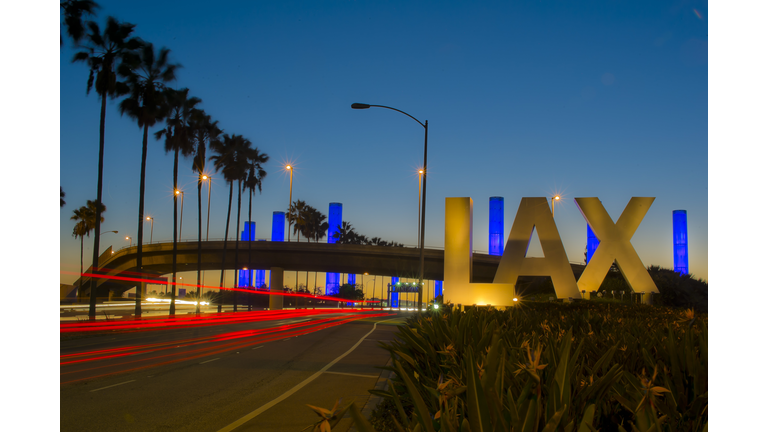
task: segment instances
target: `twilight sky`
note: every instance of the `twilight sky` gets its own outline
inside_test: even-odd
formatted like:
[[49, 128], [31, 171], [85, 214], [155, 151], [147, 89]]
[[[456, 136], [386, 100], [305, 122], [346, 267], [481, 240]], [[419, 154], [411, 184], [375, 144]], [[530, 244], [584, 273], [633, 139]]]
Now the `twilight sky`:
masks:
[[[505, 197], [505, 230], [508, 235], [521, 198], [560, 194], [565, 199], [556, 205], [555, 219], [570, 262], [583, 262], [587, 226], [572, 198], [598, 196], [615, 222], [632, 196], [657, 197], [631, 241], [644, 264], [672, 268], [672, 210], [688, 210], [690, 269], [695, 277], [708, 278], [708, 7], [705, 1], [456, 2], [356, 1], [296, 2], [178, 1], [101, 1], [96, 20], [102, 27], [108, 15], [137, 25], [135, 36], [171, 50], [172, 61], [183, 65], [171, 87], [188, 89], [227, 133], [243, 135], [270, 158], [262, 194], [254, 197], [253, 210], [257, 239], [270, 237], [272, 212], [288, 207], [289, 179], [282, 167], [288, 162], [295, 164], [293, 199], [301, 199], [327, 214], [329, 202], [343, 202], [343, 215], [360, 233], [415, 246], [417, 241], [418, 168], [423, 159], [423, 128], [400, 113], [383, 109], [351, 110], [351, 102], [392, 106], [430, 123], [426, 219], [426, 247], [443, 247], [445, 197], [470, 196], [474, 201], [474, 250], [488, 253], [488, 198]], [[66, 206], [60, 209], [60, 271], [79, 272], [80, 241], [72, 236], [72, 211], [95, 197], [98, 153], [99, 100], [95, 92], [86, 95], [87, 67], [71, 63], [75, 50], [67, 38], [60, 52], [60, 184], [66, 193]], [[101, 231], [119, 231], [102, 235], [101, 248], [127, 246], [126, 235], [136, 239], [142, 131], [110, 101], [107, 108], [104, 187], [105, 219]], [[153, 241], [172, 240], [172, 158], [150, 134], [146, 181], [145, 214], [154, 217]], [[180, 185], [185, 191], [182, 240], [196, 239], [197, 215], [195, 176], [189, 159], [180, 161]], [[210, 238], [224, 237], [228, 187], [213, 171]], [[85, 241], [86, 267], [91, 258], [92, 236]], [[530, 255], [541, 256], [537, 241], [531, 242]], [[62, 273], [60, 283], [72, 283], [76, 277]], [[150, 224], [145, 223], [145, 243], [150, 239]], [[245, 194], [240, 228], [247, 215]], [[234, 208], [229, 236], [234, 237]], [[206, 274], [206, 285], [219, 278]]]

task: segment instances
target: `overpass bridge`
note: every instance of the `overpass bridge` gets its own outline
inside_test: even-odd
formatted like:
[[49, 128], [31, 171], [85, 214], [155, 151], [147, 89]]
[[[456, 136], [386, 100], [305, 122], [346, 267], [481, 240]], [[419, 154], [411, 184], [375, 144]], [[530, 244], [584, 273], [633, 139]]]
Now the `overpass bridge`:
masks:
[[[225, 270], [244, 269], [257, 270], [277, 268], [287, 271], [333, 272], [407, 278], [419, 278], [420, 250], [414, 247], [395, 247], [364, 245], [303, 242], [239, 241], [237, 262], [235, 262], [236, 241], [226, 241], [226, 259], [223, 266]], [[137, 246], [126, 247], [112, 253], [111, 247], [100, 257], [99, 264], [108, 278], [97, 278], [97, 296], [106, 296], [110, 287], [120, 294], [136, 286], [138, 282], [113, 280], [108, 277], [137, 277], [137, 273], [159, 276], [172, 273], [173, 242], [143, 244], [142, 270], [136, 267]], [[473, 253], [473, 282], [492, 282], [501, 258], [493, 255]], [[201, 271], [221, 270], [225, 244], [223, 240], [201, 242]], [[177, 242], [177, 272], [197, 271], [198, 253], [198, 241]], [[444, 251], [440, 249], [425, 249], [424, 280], [443, 280], [444, 260]], [[79, 280], [74, 284], [83, 287], [82, 295], [90, 296], [90, 277], [83, 277], [82, 286]], [[575, 274], [580, 274], [584, 265], [572, 264]]]

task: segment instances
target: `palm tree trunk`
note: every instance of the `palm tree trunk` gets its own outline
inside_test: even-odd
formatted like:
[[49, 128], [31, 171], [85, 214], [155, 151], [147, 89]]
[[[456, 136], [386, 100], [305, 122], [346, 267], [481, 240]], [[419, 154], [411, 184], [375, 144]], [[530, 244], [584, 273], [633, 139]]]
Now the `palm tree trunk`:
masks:
[[229, 227], [229, 223], [231, 215], [231, 208], [233, 188], [233, 182], [230, 182], [229, 201], [228, 205], [228, 209], [225, 232], [224, 245], [224, 249], [222, 255], [222, 268], [220, 278], [219, 299], [218, 306], [218, 310], [219, 314], [222, 310], [222, 307], [224, 279], [225, 264], [226, 260], [227, 240]]
[[[104, 155], [105, 122], [106, 112], [106, 95], [101, 95], [102, 99], [100, 119], [99, 159], [98, 163], [96, 208], [95, 223], [95, 231], [93, 252], [92, 271], [94, 275], [98, 273], [99, 267], [98, 263], [100, 243], [100, 228], [102, 193], [103, 165]], [[95, 322], [96, 313], [95, 309], [96, 301], [96, 281], [93, 275], [90, 279], [89, 319]], [[81, 286], [82, 284], [82, 275], [81, 277]]]
[[[146, 170], [147, 142], [148, 134], [148, 124], [145, 123], [144, 128], [142, 150], [142, 158], [141, 162], [140, 181], [139, 210], [137, 252], [137, 259], [136, 264], [140, 279], [143, 279], [142, 268], [142, 255], [143, 237], [144, 215], [145, 174]], [[143, 282], [139, 282], [136, 288], [135, 318], [141, 318], [141, 305]]]
[[82, 296], [82, 292], [83, 270], [83, 252], [84, 242], [84, 238], [81, 234], [81, 239], [80, 270], [80, 276], [78, 286], [78, 300]]
[[172, 267], [171, 299], [169, 310], [169, 316], [174, 316], [175, 314], [176, 286], [177, 276], [177, 231], [178, 213], [177, 196], [176, 192], [178, 189], [177, 183], [178, 179], [178, 155], [179, 151], [177, 147], [174, 156], [173, 183], [173, 208], [174, 206], [173, 215], [173, 244]]
[[202, 229], [201, 206], [201, 199], [202, 181], [200, 180], [200, 176], [198, 176], [198, 240], [198, 244], [197, 277], [197, 302], [196, 311], [199, 315], [200, 309], [200, 304], [202, 292], [201, 269], [201, 245], [202, 247], [201, 238]]
[[[238, 288], [238, 279], [237, 274], [239, 270], [238, 256], [239, 246], [239, 240], [240, 236], [236, 235], [235, 262], [234, 279], [234, 288]], [[237, 215], [236, 234], [238, 233], [239, 227], [241, 208], [241, 182], [242, 181], [238, 180], [238, 192]], [[233, 312], [237, 312], [238, 291], [234, 290]]]

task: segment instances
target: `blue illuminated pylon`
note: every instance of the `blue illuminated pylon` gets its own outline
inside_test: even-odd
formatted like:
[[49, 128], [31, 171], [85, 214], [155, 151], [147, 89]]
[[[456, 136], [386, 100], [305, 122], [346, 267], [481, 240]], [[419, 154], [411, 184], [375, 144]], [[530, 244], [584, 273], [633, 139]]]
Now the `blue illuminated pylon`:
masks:
[[436, 280], [434, 283], [435, 283], [434, 288], [435, 286], [435, 297], [440, 296], [442, 295], [443, 291], [443, 281]]
[[687, 210], [675, 210], [673, 213], [673, 243], [674, 265], [674, 271], [684, 274], [689, 274], [688, 257], [687, 228]]
[[489, 204], [489, 255], [501, 256], [503, 253], [504, 243], [504, 197], [490, 197]]
[[589, 225], [587, 225], [587, 242], [586, 253], [587, 251], [586, 260], [587, 265], [597, 248], [600, 242], [598, 238], [597, 238]]
[[356, 274], [348, 274], [347, 277], [347, 283], [353, 285], [357, 284], [356, 283]]
[[[276, 242], [283, 242], [285, 235], [285, 212], [279, 211], [273, 211], [272, 229], [271, 236], [271, 241]], [[256, 287], [260, 287], [266, 285], [269, 289], [269, 281], [267, 281], [265, 273], [262, 273], [255, 276]]]
[[[331, 244], [338, 242], [338, 238], [334, 238], [334, 234], [339, 233], [339, 226], [342, 225], [342, 203], [329, 203], [329, 214], [328, 221], [329, 225], [327, 237], [327, 242]], [[326, 273], [326, 295], [338, 295], [340, 282], [340, 273]]]
[[395, 291], [396, 287], [396, 285], [399, 281], [399, 277], [392, 277], [391, 280], [391, 289], [390, 306], [391, 308], [395, 308], [399, 307], [399, 293]]
[[[255, 222], [251, 221], [244, 221], [244, 228], [241, 234], [241, 241], [255, 241]], [[238, 287], [252, 287], [253, 270], [249, 269], [250, 270], [238, 270]]]
[[274, 211], [273, 214], [272, 228], [271, 241], [280, 242], [284, 242], [285, 228], [285, 213], [281, 211]]

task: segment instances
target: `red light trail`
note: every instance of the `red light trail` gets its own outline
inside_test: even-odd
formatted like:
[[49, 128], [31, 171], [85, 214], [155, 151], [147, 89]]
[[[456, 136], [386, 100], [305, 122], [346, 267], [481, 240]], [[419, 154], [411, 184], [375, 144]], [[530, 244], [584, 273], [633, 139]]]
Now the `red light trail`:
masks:
[[[66, 384], [116, 374], [129, 372], [196, 359], [279, 340], [303, 335], [364, 318], [371, 318], [394, 315], [390, 313], [364, 314], [347, 312], [341, 316], [323, 318], [316, 321], [286, 324], [281, 326], [250, 330], [244, 330], [188, 339], [68, 354], [60, 356], [61, 378], [75, 374], [87, 374], [88, 376], [60, 382]], [[317, 311], [304, 311], [300, 313], [270, 313], [260, 312], [248, 314], [252, 315], [250, 321], [272, 320], [311, 316], [329, 312]], [[229, 324], [246, 320], [223, 320], [214, 322], [209, 321], [204, 325]], [[197, 321], [207, 321], [198, 317], [189, 318], [185, 317], [179, 320], [193, 323]], [[141, 357], [126, 361], [129, 356], [153, 355], [149, 357]], [[170, 321], [166, 319], [152, 320], [155, 324]], [[106, 369], [119, 369], [101, 374]], [[227, 315], [247, 315], [243, 313]], [[167, 351], [182, 348], [175, 352]], [[261, 315], [259, 320], [256, 315]]]
[[273, 295], [288, 297], [298, 297], [339, 302], [352, 302], [359, 303], [363, 302], [372, 303], [378, 303], [378, 300], [353, 300], [327, 296], [321, 296], [306, 294], [266, 291], [242, 288], [232, 288], [215, 286], [211, 286], [177, 282], [173, 281], [169, 283], [166, 279], [151, 278], [147, 278], [146, 275], [141, 273], [123, 271], [124, 274], [133, 274], [145, 276], [144, 278], [140, 277], [135, 277], [111, 275], [105, 275], [93, 273], [84, 273], [64, 271], [59, 272], [63, 274], [76, 275], [101, 279], [117, 280], [131, 282], [141, 282], [153, 284], [160, 282], [176, 286], [184, 287], [212, 289], [220, 289], [224, 290], [242, 292], [250, 294]]

